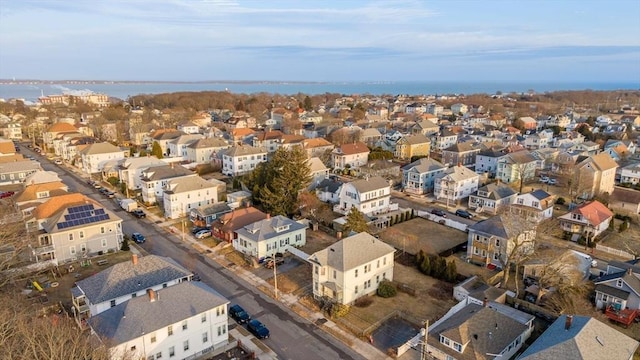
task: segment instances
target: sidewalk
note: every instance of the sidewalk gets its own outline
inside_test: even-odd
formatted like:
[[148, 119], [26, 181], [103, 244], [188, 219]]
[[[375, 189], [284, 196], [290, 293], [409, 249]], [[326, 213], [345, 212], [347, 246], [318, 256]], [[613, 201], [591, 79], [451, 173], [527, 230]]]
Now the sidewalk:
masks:
[[[329, 334], [336, 334], [335, 337], [339, 340], [347, 339], [349, 343], [347, 345], [366, 358], [372, 360], [392, 359], [369, 343], [342, 329], [336, 324], [328, 319], [321, 313], [312, 311], [301, 305], [298, 297], [291, 294], [279, 293], [277, 301], [284, 305], [288, 308], [292, 308], [295, 303], [298, 314], [310, 322], [314, 324], [321, 319], [325, 319], [322, 326], [330, 329]], [[237, 328], [229, 332], [233, 337], [241, 340], [243, 344], [253, 344], [255, 347], [256, 358], [261, 359], [277, 359], [276, 354], [265, 346], [268, 351], [257, 346], [250, 340], [252, 338], [242, 335]], [[264, 287], [269, 288], [273, 287], [263, 279], [243, 267], [235, 267], [232, 271], [253, 286], [257, 288]], [[226, 267], [229, 262], [223, 256], [218, 253], [216, 248], [209, 247], [195, 239], [189, 234], [184, 237], [186, 243], [192, 246], [196, 244], [208, 252], [207, 256], [215, 261], [219, 264]], [[172, 232], [168, 232], [167, 235], [172, 235], [177, 239], [182, 241], [182, 233], [180, 229], [174, 227]], [[164, 222], [164, 219], [148, 212], [147, 217], [154, 222], [160, 221]]]

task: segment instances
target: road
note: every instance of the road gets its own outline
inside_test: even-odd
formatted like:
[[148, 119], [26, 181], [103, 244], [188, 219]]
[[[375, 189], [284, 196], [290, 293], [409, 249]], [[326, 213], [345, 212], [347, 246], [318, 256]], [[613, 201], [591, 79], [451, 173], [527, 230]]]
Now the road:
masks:
[[214, 261], [199, 254], [189, 246], [163, 231], [146, 219], [137, 219], [125, 212], [112, 200], [108, 200], [75, 174], [63, 167], [56, 165], [22, 146], [22, 154], [34, 156], [41, 164], [44, 170], [56, 172], [64, 183], [68, 185], [70, 192], [79, 192], [94, 199], [123, 219], [123, 229], [126, 234], [137, 232], [144, 234], [147, 240], [141, 247], [149, 253], [161, 256], [169, 256], [186, 268], [199, 274], [203, 282], [212, 287], [233, 304], [238, 303], [255, 318], [260, 320], [270, 329], [271, 337], [263, 342], [282, 359], [364, 359], [364, 357], [355, 352], [347, 346], [311, 323], [289, 310], [234, 274], [232, 270], [227, 269]]

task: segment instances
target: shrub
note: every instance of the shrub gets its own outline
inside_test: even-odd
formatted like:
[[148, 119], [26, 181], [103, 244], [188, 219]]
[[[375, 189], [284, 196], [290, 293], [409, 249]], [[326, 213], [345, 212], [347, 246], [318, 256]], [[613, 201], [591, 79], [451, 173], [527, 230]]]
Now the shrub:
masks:
[[456, 265], [454, 260], [452, 260], [448, 263], [447, 263], [444, 280], [451, 283], [456, 282], [458, 275]]
[[626, 220], [622, 222], [619, 226], [619, 232], [622, 232], [628, 229], [629, 225], [628, 220], [627, 222]]
[[119, 178], [115, 177], [109, 177], [107, 180], [108, 183], [115, 187], [120, 181], [119, 182]]
[[432, 271], [431, 261], [429, 256], [425, 256], [422, 261], [418, 266], [420, 271], [424, 274], [427, 275], [431, 275]]
[[129, 240], [127, 235], [126, 234], [123, 238], [123, 241], [121, 245], [121, 250], [124, 251], [130, 251]]
[[397, 290], [395, 286], [389, 281], [384, 281], [379, 284], [377, 291], [377, 295], [384, 298], [388, 298], [393, 297], [397, 295]]
[[364, 296], [355, 300], [354, 305], [357, 307], [363, 308], [367, 307], [373, 303], [373, 298], [372, 298], [369, 296]]
[[561, 205], [563, 205], [567, 202], [566, 201], [563, 197], [559, 197], [556, 201], [556, 204]]
[[339, 318], [345, 316], [349, 313], [350, 307], [346, 305], [336, 303], [332, 305], [330, 310], [330, 314], [332, 318]]

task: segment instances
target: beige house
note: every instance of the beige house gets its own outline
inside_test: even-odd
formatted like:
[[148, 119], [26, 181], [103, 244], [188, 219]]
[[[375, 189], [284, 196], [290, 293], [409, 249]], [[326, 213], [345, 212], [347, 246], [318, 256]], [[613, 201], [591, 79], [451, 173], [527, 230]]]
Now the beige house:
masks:
[[615, 184], [615, 176], [618, 165], [609, 154], [604, 152], [597, 155], [592, 156], [584, 160], [576, 165], [573, 173], [572, 184], [573, 190], [578, 193], [579, 197], [586, 199], [590, 199], [601, 194], [612, 194]]
[[360, 297], [374, 293], [377, 289], [380, 282], [386, 280], [393, 281], [394, 257], [395, 248], [379, 240], [367, 233], [360, 233], [341, 240], [326, 248], [311, 255], [308, 260], [313, 264], [313, 293], [315, 298], [328, 298], [340, 304], [350, 304]]

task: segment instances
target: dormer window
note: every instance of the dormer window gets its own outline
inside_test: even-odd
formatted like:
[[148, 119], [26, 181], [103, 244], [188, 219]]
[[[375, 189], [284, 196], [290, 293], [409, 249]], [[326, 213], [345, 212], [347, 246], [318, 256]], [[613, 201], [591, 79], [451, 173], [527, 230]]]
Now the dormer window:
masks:
[[621, 279], [617, 279], [616, 284], [617, 287], [622, 287], [623, 285], [623, 280]]

